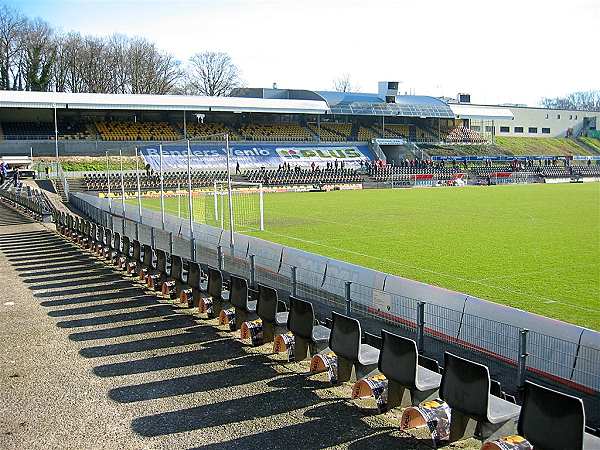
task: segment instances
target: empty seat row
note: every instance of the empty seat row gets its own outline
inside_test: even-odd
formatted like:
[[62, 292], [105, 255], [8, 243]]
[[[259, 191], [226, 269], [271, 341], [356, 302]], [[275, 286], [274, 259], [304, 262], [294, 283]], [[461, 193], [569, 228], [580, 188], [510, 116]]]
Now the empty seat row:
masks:
[[425, 367], [414, 341], [385, 330], [378, 336], [364, 334], [358, 318], [332, 312], [329, 327], [317, 320], [312, 303], [264, 284], [251, 285], [246, 278], [157, 249], [89, 221], [67, 214], [57, 214], [57, 230], [64, 236], [164, 298], [169, 298], [184, 306], [197, 308], [208, 317], [222, 317], [226, 311], [231, 319], [230, 330], [238, 330], [257, 320], [261, 330], [260, 343], [272, 342], [279, 336], [291, 334], [294, 340], [294, 359], [300, 362], [309, 356], [334, 354], [337, 359], [337, 382], [372, 376], [380, 372], [388, 381], [388, 408], [420, 405], [423, 401], [438, 398], [447, 403], [451, 412], [449, 439], [452, 443], [474, 435], [488, 441], [518, 432], [537, 449], [599, 449], [600, 439], [585, 432], [585, 412], [582, 400], [530, 382], [526, 383], [521, 407], [492, 393], [494, 385], [486, 366], [449, 352], [445, 352], [443, 371], [436, 367]]

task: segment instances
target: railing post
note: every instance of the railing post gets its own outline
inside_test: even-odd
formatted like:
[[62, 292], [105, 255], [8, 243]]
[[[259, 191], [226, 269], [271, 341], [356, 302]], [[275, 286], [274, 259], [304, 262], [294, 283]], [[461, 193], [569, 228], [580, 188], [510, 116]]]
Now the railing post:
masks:
[[291, 274], [292, 292], [292, 296], [297, 297], [297, 267], [295, 266], [291, 266]]
[[424, 335], [425, 313], [425, 302], [421, 301], [417, 301], [417, 331], [416, 329], [417, 334], [417, 338], [416, 340], [418, 352], [421, 353], [424, 351]]
[[[190, 237], [190, 244], [191, 248], [190, 249], [191, 260], [193, 261], [197, 261], [197, 256], [196, 252], [195, 239], [193, 236], [191, 239]], [[170, 233], [170, 238], [172, 243], [172, 233]]]
[[350, 316], [351, 314], [351, 282], [346, 280], [345, 285], [345, 290], [346, 310], [346, 315]]
[[250, 256], [250, 285], [251, 287], [255, 287], [256, 283], [256, 274], [255, 255], [253, 254], [251, 255]]
[[[173, 235], [170, 231], [169, 233], [169, 253], [172, 254], [173, 254]], [[191, 251], [191, 256], [193, 259], [193, 254]]]
[[218, 265], [219, 270], [223, 270], [224, 266], [224, 263], [223, 250], [221, 245], [217, 246]]
[[[152, 248], [155, 248], [155, 240], [154, 229], [155, 228], [151, 227], [151, 236], [150, 243]], [[124, 229], [124, 225], [125, 221], [123, 221], [123, 227]]]
[[139, 226], [138, 222], [135, 222], [135, 234], [136, 240], [140, 241], [139, 240]]
[[519, 333], [519, 353], [518, 357], [517, 378], [517, 385], [519, 389], [523, 388], [525, 383], [526, 369], [526, 362], [528, 354], [527, 349], [527, 338], [529, 330], [527, 329], [522, 329]]

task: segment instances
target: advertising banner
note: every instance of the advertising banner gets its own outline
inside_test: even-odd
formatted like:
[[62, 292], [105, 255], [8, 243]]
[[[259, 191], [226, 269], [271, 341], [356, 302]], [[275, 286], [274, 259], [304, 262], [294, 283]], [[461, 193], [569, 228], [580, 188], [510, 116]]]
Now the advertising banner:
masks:
[[[285, 163], [295, 166], [309, 167], [314, 163], [321, 168], [325, 168], [327, 163], [343, 162], [346, 168], [358, 168], [361, 161], [365, 162], [373, 158], [372, 154], [367, 145], [310, 145], [294, 144], [290, 145], [274, 144], [235, 144], [230, 144], [230, 166], [235, 169], [237, 162], [242, 169], [262, 168], [275, 168]], [[190, 165], [192, 170], [224, 169], [226, 165], [226, 150], [224, 144], [204, 145], [195, 144], [190, 147], [191, 152]], [[163, 166], [163, 171], [187, 171], [187, 145], [165, 145], [162, 150]], [[141, 154], [144, 160], [154, 172], [158, 172], [160, 168], [160, 148], [156, 145], [150, 145], [141, 148]]]

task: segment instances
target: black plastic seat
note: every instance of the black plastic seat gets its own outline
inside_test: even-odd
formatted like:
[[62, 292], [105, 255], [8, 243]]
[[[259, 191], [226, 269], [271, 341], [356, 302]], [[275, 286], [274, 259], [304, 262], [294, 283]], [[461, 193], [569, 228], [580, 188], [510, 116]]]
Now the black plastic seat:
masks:
[[179, 297], [181, 303], [185, 303], [189, 307], [198, 306], [201, 295], [202, 287], [201, 289], [202, 271], [199, 263], [192, 261], [188, 261], [187, 279], [181, 290]]
[[86, 247], [91, 250], [92, 250], [96, 247], [95, 246], [98, 241], [98, 226], [93, 222], [90, 223], [90, 224], [88, 236], [88, 241]]
[[450, 443], [471, 437], [476, 433], [484, 439], [495, 439], [516, 433], [516, 423], [520, 410], [519, 406], [492, 395], [490, 391], [491, 382], [488, 368], [486, 366], [446, 352], [444, 356], [445, 364], [440, 389], [440, 396], [452, 408], [452, 416], [450, 430]]
[[206, 311], [209, 318], [218, 318], [222, 310], [228, 308], [229, 292], [224, 290], [224, 282], [223, 273], [218, 269], [211, 267], [207, 267], [207, 277], [206, 294], [205, 299], [210, 300], [211, 307]]
[[161, 289], [163, 283], [167, 278], [167, 260], [168, 262], [167, 253], [163, 250], [159, 249], [155, 249], [154, 251], [156, 259], [156, 263], [154, 268], [149, 272], [147, 279], [147, 287], [153, 290], [157, 290]]
[[105, 233], [103, 243], [100, 250], [100, 255], [105, 259], [109, 257], [110, 253], [113, 248], [113, 235], [112, 230], [110, 230], [107, 226], [104, 231], [105, 231]]
[[258, 284], [257, 316], [262, 320], [263, 334], [263, 343], [272, 342], [276, 334], [282, 334], [288, 332], [286, 326], [288, 318], [288, 312], [285, 303], [278, 300], [277, 290], [265, 285]]
[[294, 357], [296, 361], [301, 361], [306, 359], [310, 355], [314, 355], [325, 349], [328, 345], [331, 330], [323, 325], [317, 324], [312, 303], [290, 296], [290, 308], [287, 323], [288, 329], [293, 333], [295, 338], [294, 349]]
[[138, 269], [141, 265], [143, 256], [142, 247], [141, 243], [137, 240], [132, 240], [132, 252], [131, 256], [127, 262], [126, 267], [126, 271], [128, 275], [136, 274], [138, 271]]
[[121, 252], [120, 250], [117, 260], [119, 270], [125, 270], [128, 261], [131, 257], [131, 242], [128, 236], [122, 236], [121, 239]]
[[183, 279], [183, 261], [181, 257], [177, 255], [171, 255], [171, 264], [167, 274], [167, 278], [162, 284], [162, 294], [167, 295], [172, 299], [178, 298], [184, 286]]
[[109, 264], [113, 265], [118, 266], [119, 261], [118, 261], [121, 255], [122, 249], [122, 242], [121, 238], [120, 233], [116, 232], [113, 235], [113, 240], [109, 254], [108, 259]]
[[374, 372], [377, 366], [380, 351], [376, 348], [361, 342], [361, 326], [358, 320], [332, 311], [332, 327], [329, 342], [329, 348], [336, 354], [338, 362], [338, 381], [342, 382], [364, 378]]
[[426, 400], [437, 398], [441, 380], [441, 375], [418, 364], [418, 352], [416, 342], [382, 329], [382, 348], [380, 352], [378, 364], [379, 371], [385, 375], [388, 380], [388, 400], [387, 404], [389, 408], [398, 407], [415, 406]]
[[232, 275], [230, 278], [230, 302], [235, 310], [235, 321], [233, 329], [236, 330], [240, 329], [243, 322], [256, 319], [257, 315], [256, 314], [257, 301], [253, 300], [250, 300], [250, 290], [246, 279]]
[[143, 256], [142, 261], [137, 270], [139, 277], [140, 282], [146, 283], [148, 274], [154, 269], [154, 261], [155, 257], [154, 250], [150, 245], [144, 243], [143, 247]]
[[[585, 432], [585, 409], [581, 399], [526, 381], [523, 396], [523, 401], [518, 423], [518, 433], [526, 439], [536, 448], [547, 450], [593, 450], [600, 449], [600, 438]], [[548, 432], [551, 430], [560, 430], [560, 432]]]

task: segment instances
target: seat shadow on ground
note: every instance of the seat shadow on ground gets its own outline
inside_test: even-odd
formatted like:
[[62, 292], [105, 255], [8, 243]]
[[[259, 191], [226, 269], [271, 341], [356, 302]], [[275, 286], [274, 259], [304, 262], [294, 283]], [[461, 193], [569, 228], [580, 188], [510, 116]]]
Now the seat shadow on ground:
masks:
[[[267, 365], [263, 365], [260, 357], [254, 357], [254, 363], [251, 368], [247, 366], [235, 366], [200, 374], [191, 375], [111, 389], [108, 394], [110, 398], [121, 403], [128, 403], [202, 392], [233, 387], [246, 384], [259, 382], [277, 376], [278, 372]], [[218, 358], [222, 352], [211, 352], [205, 349], [203, 357], [205, 363], [211, 353]]]
[[346, 444], [348, 448], [357, 449], [365, 449], [432, 448], [424, 446], [412, 438], [399, 435], [398, 429], [389, 427], [374, 429], [366, 424], [361, 419], [362, 415], [350, 405], [342, 401], [335, 401], [310, 408], [303, 414], [307, 421], [266, 431], [219, 443], [195, 447], [193, 450], [212, 450], [231, 449], [262, 450], [266, 448], [286, 450], [293, 448], [323, 449]]
[[[175, 368], [196, 367], [217, 362], [227, 362], [216, 370], [204, 373], [190, 373], [174, 378], [116, 387], [108, 391], [109, 398], [123, 405], [186, 395], [200, 395], [265, 381], [269, 391], [174, 411], [161, 411], [156, 414], [135, 418], [131, 424], [133, 431], [144, 437], [157, 437], [212, 427], [229, 426], [256, 419], [260, 420], [259, 427], [268, 427], [268, 417], [308, 408], [297, 414], [307, 421], [199, 448], [320, 448], [348, 443], [353, 448], [398, 448], [406, 438], [393, 436], [384, 427], [373, 428], [362, 420], [360, 410], [342, 399], [326, 400], [319, 397], [318, 390], [330, 386], [301, 374], [283, 374], [274, 367], [279, 362], [261, 352], [247, 351], [247, 345], [224, 334], [223, 330], [209, 324], [197, 325], [198, 319], [182, 312], [177, 306], [163, 303], [88, 254], [79, 254], [78, 248], [47, 231], [33, 234], [21, 233], [0, 238], [0, 248], [51, 317], [59, 319], [56, 324], [60, 329], [74, 330], [67, 336], [71, 341], [89, 344], [79, 350], [80, 356], [91, 359], [124, 355], [128, 361], [96, 365], [93, 369], [93, 375], [104, 378], [156, 372]], [[138, 353], [172, 349], [170, 354], [153, 355], [135, 359]], [[127, 342], [101, 343], [110, 338], [127, 338]], [[176, 332], [166, 336], [154, 336], [155, 332]], [[87, 329], [105, 325], [110, 328]]]

